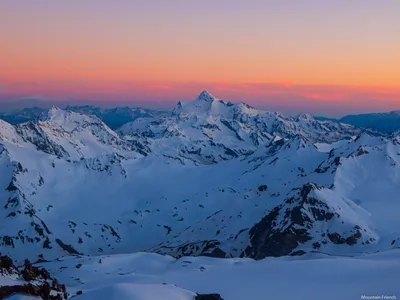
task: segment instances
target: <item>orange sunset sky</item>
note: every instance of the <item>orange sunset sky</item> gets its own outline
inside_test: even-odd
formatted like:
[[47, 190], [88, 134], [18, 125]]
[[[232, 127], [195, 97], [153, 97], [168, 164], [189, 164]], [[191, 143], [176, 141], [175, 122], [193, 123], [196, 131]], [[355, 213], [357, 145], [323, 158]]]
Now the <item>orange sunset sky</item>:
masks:
[[400, 0], [364, 0], [346, 1], [310, 0], [198, 1], [176, 0], [171, 1], [97, 0], [79, 1], [29, 0], [1, 0], [0, 8], [0, 101], [17, 101], [22, 98], [40, 98], [57, 102], [115, 104], [169, 107], [181, 100], [191, 100], [205, 88], [219, 98], [234, 101], [244, 101], [255, 106], [292, 113], [305, 111], [310, 113], [337, 116], [345, 114], [400, 109]]

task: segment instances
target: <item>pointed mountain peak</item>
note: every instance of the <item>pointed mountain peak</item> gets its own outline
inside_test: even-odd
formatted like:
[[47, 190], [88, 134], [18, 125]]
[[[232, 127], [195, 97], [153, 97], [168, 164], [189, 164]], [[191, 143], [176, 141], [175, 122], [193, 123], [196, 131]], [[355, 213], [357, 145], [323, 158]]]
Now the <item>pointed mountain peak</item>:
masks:
[[218, 100], [212, 95], [207, 91], [205, 90], [201, 92], [199, 96], [195, 99], [195, 101], [199, 101], [212, 102], [216, 100]]
[[173, 109], [173, 114], [178, 114], [183, 112], [184, 113], [195, 114], [202, 113], [200, 114], [209, 113], [213, 103], [217, 103], [218, 101], [222, 103], [224, 103], [220, 100], [219, 100], [212, 95], [208, 92], [204, 90], [200, 94], [194, 101], [190, 101], [186, 102], [179, 101], [174, 110]]

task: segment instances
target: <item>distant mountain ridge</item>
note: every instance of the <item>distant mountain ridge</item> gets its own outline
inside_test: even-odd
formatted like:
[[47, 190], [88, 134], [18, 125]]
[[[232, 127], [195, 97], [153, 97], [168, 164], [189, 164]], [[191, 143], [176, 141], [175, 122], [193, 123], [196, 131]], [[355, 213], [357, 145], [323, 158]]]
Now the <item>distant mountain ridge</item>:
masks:
[[398, 111], [394, 111], [383, 113], [375, 113], [352, 115], [348, 115], [338, 119], [322, 117], [316, 117], [317, 119], [322, 120], [327, 120], [340, 123], [350, 124], [354, 126], [365, 128], [373, 129], [381, 132], [388, 133], [392, 133], [400, 129], [400, 110]]
[[[100, 119], [112, 129], [115, 130], [120, 128], [124, 125], [134, 121], [140, 118], [163, 116], [169, 115], [172, 111], [132, 107], [125, 106], [125, 107], [106, 108], [90, 105], [69, 105], [62, 108], [66, 110], [83, 113], [97, 116]], [[352, 125], [358, 127], [379, 131], [385, 133], [392, 133], [400, 129], [400, 110], [383, 113], [358, 114], [345, 116], [339, 119], [320, 116], [312, 117], [319, 121], [328, 121]], [[30, 121], [37, 121], [49, 109], [36, 106], [7, 112], [0, 112], [0, 118], [9, 123], [14, 125]], [[205, 94], [200, 94], [198, 98], [205, 100], [205, 103], [212, 101], [212, 97]], [[179, 111], [185, 102], [181, 101], [174, 109], [175, 113]], [[231, 106], [236, 105], [248, 106], [247, 104], [243, 104], [227, 102], [226, 104]], [[310, 115], [306, 114], [301, 114], [298, 116], [306, 116], [311, 117]]]
[[372, 128], [383, 132], [390, 133], [400, 129], [400, 110], [398, 111], [393, 111], [385, 113], [377, 113], [354, 115], [349, 115], [344, 117], [340, 119], [340, 122], [351, 124], [355, 126], [367, 128]]
[[[100, 119], [112, 129], [116, 129], [127, 123], [131, 122], [138, 118], [142, 118], [165, 114], [165, 111], [159, 110], [127, 107], [103, 108], [90, 105], [85, 105], [81, 106], [66, 106], [64, 110], [93, 115]], [[30, 121], [35, 121], [39, 119], [44, 115], [46, 115], [48, 108], [36, 107], [26, 108], [10, 112], [0, 112], [0, 118], [9, 123], [14, 125]]]
[[166, 114], [167, 112], [160, 110], [128, 107], [102, 108], [89, 105], [84, 106], [68, 106], [64, 109], [66, 110], [88, 114], [97, 116], [99, 118], [112, 129], [116, 129], [129, 122], [131, 122], [139, 118], [143, 118], [157, 116]]
[[139, 118], [122, 126], [117, 132], [127, 138], [138, 139], [156, 153], [160, 152], [164, 155], [178, 159], [188, 159], [196, 163], [205, 164], [212, 164], [220, 161], [238, 157], [251, 155], [256, 149], [277, 139], [291, 138], [300, 136], [311, 142], [332, 142], [358, 135], [361, 131], [352, 126], [328, 121], [319, 121], [309, 115], [304, 114], [294, 117], [285, 116], [281, 113], [259, 110], [244, 103], [232, 103], [217, 99], [205, 90], [193, 101], [179, 102], [170, 115], [143, 118]]

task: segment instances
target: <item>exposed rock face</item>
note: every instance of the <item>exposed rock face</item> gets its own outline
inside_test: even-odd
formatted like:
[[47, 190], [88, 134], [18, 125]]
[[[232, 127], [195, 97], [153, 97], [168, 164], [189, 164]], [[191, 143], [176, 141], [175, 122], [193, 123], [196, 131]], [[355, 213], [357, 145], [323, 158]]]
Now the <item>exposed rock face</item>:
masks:
[[59, 157], [69, 157], [68, 152], [60, 145], [51, 140], [49, 137], [39, 125], [39, 124], [32, 122], [26, 122], [28, 123], [21, 124], [16, 126], [16, 131], [22, 138], [26, 142], [31, 143], [37, 147], [37, 150]]
[[[359, 243], [370, 243], [375, 241], [373, 234], [368, 228], [363, 228], [359, 225], [347, 224], [341, 220], [341, 216], [337, 211], [341, 211], [341, 207], [335, 207], [327, 201], [322, 199], [318, 199], [314, 192], [323, 189], [313, 184], [306, 184], [300, 189], [296, 190], [293, 196], [288, 198], [284, 203], [276, 207], [249, 231], [250, 239], [250, 245], [245, 250], [242, 256], [250, 257], [256, 259], [262, 259], [269, 256], [277, 257], [288, 255], [301, 255], [307, 253], [299, 248], [307, 243], [312, 243], [312, 250], [313, 249], [320, 249], [321, 246], [327, 244], [328, 240], [334, 244], [341, 245], [353, 245]], [[336, 228], [341, 234], [337, 232], [330, 232], [328, 229], [332, 223], [339, 224]]]
[[0, 271], [2, 275], [9, 275], [18, 274], [18, 270], [14, 264], [12, 260], [12, 259], [7, 256], [0, 256]]
[[34, 266], [28, 261], [27, 261], [23, 270], [21, 271], [22, 277], [25, 281], [31, 281], [39, 279], [43, 280], [47, 280], [51, 279], [49, 272], [46, 269], [42, 268], [40, 269]]
[[[28, 281], [28, 284], [5, 286], [0, 286], [0, 299], [4, 299], [12, 295], [19, 294], [40, 297], [45, 300], [57, 300], [68, 299], [68, 294], [65, 285], [58, 283], [57, 279], [51, 277], [48, 271], [43, 268], [40, 269], [34, 266], [28, 261], [26, 261], [23, 271], [19, 271], [15, 266], [11, 258], [7, 256], [0, 256], [0, 275], [12, 278], [16, 280], [21, 276], [23, 280]], [[52, 279], [52, 285], [48, 281]]]
[[226, 253], [219, 248], [214, 248], [211, 252], [207, 253], [202, 253], [201, 257], [202, 256], [205, 256], [217, 258], [224, 258], [226, 257]]
[[263, 192], [267, 190], [268, 188], [268, 186], [266, 185], [261, 185], [258, 187], [258, 191]]
[[218, 247], [221, 245], [221, 242], [217, 240], [211, 240], [209, 241], [202, 241], [198, 242], [188, 243], [178, 246], [166, 246], [156, 247], [155, 252], [162, 254], [168, 253], [170, 255], [176, 258], [187, 256], [202, 256], [220, 258], [224, 258], [228, 255], [222, 250]]
[[4, 299], [10, 296], [17, 294], [33, 296], [40, 297], [44, 300], [57, 300], [68, 299], [68, 294], [57, 293], [56, 295], [52, 295], [52, 289], [48, 283], [44, 282], [43, 284], [39, 285], [28, 284], [24, 285], [2, 286], [0, 288], [0, 299]]
[[195, 296], [195, 300], [223, 300], [223, 298], [218, 294], [197, 294], [199, 295]]

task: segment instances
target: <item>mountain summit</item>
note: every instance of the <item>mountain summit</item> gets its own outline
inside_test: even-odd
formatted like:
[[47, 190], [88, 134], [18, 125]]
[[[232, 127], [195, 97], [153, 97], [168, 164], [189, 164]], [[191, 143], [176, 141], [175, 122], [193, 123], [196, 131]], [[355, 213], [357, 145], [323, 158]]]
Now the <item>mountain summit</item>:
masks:
[[196, 101], [201, 101], [212, 102], [216, 100], [219, 100], [217, 99], [207, 91], [205, 89], [204, 92], [203, 90], [195, 100]]

